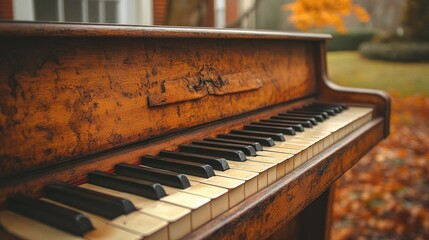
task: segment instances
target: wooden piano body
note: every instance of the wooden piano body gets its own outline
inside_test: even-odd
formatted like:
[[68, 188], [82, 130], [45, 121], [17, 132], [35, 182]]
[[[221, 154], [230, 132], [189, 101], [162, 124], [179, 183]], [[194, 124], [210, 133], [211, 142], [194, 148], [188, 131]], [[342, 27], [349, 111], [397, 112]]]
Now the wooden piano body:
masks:
[[7, 196], [19, 192], [36, 197], [42, 196], [42, 189], [46, 184], [58, 181], [79, 184], [86, 181], [86, 174], [92, 170], [110, 171], [119, 162], [138, 164], [140, 155], [155, 154], [164, 149], [175, 150], [182, 144], [238, 129], [245, 124], [316, 101], [375, 107], [372, 119], [261, 191], [187, 235], [188, 239], [208, 238], [251, 239], [288, 236], [313, 239], [328, 237], [330, 202], [333, 182], [389, 133], [390, 99], [384, 92], [339, 87], [328, 80], [326, 70], [326, 42], [330, 35], [237, 30], [66, 24], [48, 24], [1, 22], [0, 28], [0, 204], [4, 209]]

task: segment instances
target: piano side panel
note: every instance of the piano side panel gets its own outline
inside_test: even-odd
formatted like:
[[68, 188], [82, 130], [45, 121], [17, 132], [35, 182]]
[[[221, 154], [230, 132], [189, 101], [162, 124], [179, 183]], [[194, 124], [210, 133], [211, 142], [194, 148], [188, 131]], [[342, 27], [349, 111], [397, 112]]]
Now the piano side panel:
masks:
[[[315, 54], [320, 64], [315, 65], [318, 79], [319, 97], [321, 101], [344, 103], [352, 103], [356, 105], [365, 105], [374, 107], [374, 114], [377, 116], [383, 117], [385, 122], [384, 136], [385, 138], [389, 135], [390, 127], [391, 100], [389, 95], [385, 92], [380, 90], [354, 88], [339, 86], [331, 81], [328, 76], [326, 58], [326, 42], [316, 46]], [[365, 72], [365, 69], [361, 70]]]
[[[316, 93], [316, 83], [314, 59], [318, 53], [313, 52], [318, 41], [274, 40], [262, 39], [211, 39], [127, 38], [39, 37], [1, 37], [0, 42], [0, 150], [0, 177], [14, 174], [21, 171], [80, 157], [188, 128], [264, 107], [312, 95]], [[150, 98], [160, 106], [149, 107]]]

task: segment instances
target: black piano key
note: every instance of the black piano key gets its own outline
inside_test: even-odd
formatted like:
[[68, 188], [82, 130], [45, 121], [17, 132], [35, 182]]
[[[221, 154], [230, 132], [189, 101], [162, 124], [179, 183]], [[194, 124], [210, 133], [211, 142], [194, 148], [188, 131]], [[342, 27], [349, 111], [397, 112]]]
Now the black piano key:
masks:
[[309, 117], [300, 117], [285, 115], [279, 115], [277, 116], [272, 116], [271, 119], [289, 120], [300, 121], [310, 121], [313, 125], [317, 125], [317, 120], [313, 118]]
[[254, 131], [258, 131], [276, 133], [282, 133], [288, 135], [294, 135], [296, 134], [294, 129], [290, 127], [276, 127], [257, 125], [244, 125], [243, 129], [245, 130]]
[[333, 116], [340, 112], [339, 111], [339, 110], [335, 108], [327, 107], [322, 107], [308, 106], [310, 107], [305, 107], [301, 109], [303, 110], [317, 112], [317, 111], [326, 113], [330, 116]]
[[193, 162], [162, 157], [145, 155], [146, 156], [141, 157], [141, 164], [155, 168], [158, 168], [166, 170], [173, 171], [205, 178], [209, 178], [215, 175], [213, 168], [210, 165]]
[[64, 183], [55, 183], [45, 186], [44, 190], [47, 198], [85, 211], [90, 212], [108, 219], [113, 219], [119, 217], [119, 216], [128, 214], [137, 210], [129, 200], [112, 196], [87, 189], [77, 187]]
[[[328, 113], [328, 115], [332, 115], [333, 116], [340, 112], [341, 111], [337, 108], [333, 107], [334, 108], [330, 107], [314, 107], [314, 109], [311, 107], [308, 108], [310, 110], [318, 110], [323, 111]], [[307, 108], [303, 108], [306, 109], [307, 109]]]
[[227, 161], [224, 158], [214, 157], [198, 154], [183, 152], [176, 152], [164, 150], [162, 150], [159, 154], [159, 156], [174, 159], [182, 160], [200, 163], [206, 164], [210, 165], [213, 169], [217, 170], [222, 171], [228, 170], [230, 168]]
[[261, 132], [257, 131], [241, 130], [232, 130], [231, 133], [255, 137], [265, 137], [273, 139], [275, 141], [279, 141], [284, 142], [285, 140], [285, 139], [282, 133]]
[[347, 106], [341, 105], [337, 106], [336, 109], [338, 109], [339, 112], [341, 112], [346, 109], [347, 109]]
[[204, 140], [208, 141], [221, 142], [237, 144], [241, 144], [248, 145], [252, 146], [256, 151], [262, 151], [263, 149], [261, 144], [257, 142], [246, 141], [234, 140], [230, 139], [214, 138], [205, 138]]
[[269, 122], [276, 123], [293, 124], [299, 124], [303, 126], [305, 128], [311, 128], [313, 127], [313, 123], [312, 125], [311, 121], [296, 121], [290, 120], [272, 119], [263, 119], [259, 121], [262, 122]]
[[291, 113], [305, 115], [316, 116], [321, 119], [318, 120], [322, 121], [326, 119], [329, 118], [330, 115], [327, 110], [326, 112], [324, 109], [316, 110], [318, 109], [312, 109], [300, 108], [302, 109], [297, 109], [290, 111], [286, 112], [289, 113]]
[[310, 110], [300, 109], [294, 109], [286, 112], [289, 113], [303, 114], [310, 115], [314, 115], [319, 117], [323, 119], [322, 120], [328, 119], [329, 118], [329, 114], [325, 112], [314, 111]]
[[348, 106], [344, 104], [316, 104], [314, 105], [318, 106], [316, 105], [321, 106], [334, 107], [340, 110], [341, 111], [348, 109]]
[[189, 145], [180, 145], [179, 148], [181, 151], [186, 152], [205, 155], [209, 156], [220, 157], [231, 160], [239, 161], [243, 161], [242, 162], [247, 160], [246, 156], [242, 151], [238, 150], [234, 150], [222, 148], [209, 147], [191, 144], [187, 144]]
[[332, 109], [336, 112], [338, 113], [343, 111], [343, 110], [347, 109], [347, 106], [343, 105], [327, 104], [313, 104], [308, 106], [311, 106], [321, 108], [325, 108]]
[[288, 113], [281, 113], [278, 115], [282, 116], [286, 116], [303, 117], [314, 118], [315, 120], [319, 122], [323, 122], [325, 119], [320, 115], [310, 114], [294, 113], [286, 112]]
[[161, 198], [166, 196], [166, 192], [160, 184], [149, 181], [134, 178], [125, 176], [119, 175], [98, 171], [93, 171], [88, 174], [88, 182], [92, 184], [111, 189], [115, 190], [129, 193], [145, 197], [151, 199], [158, 200]]
[[347, 108], [347, 106], [343, 104], [338, 104], [322, 103], [313, 103], [307, 106], [325, 107], [329, 107], [334, 108], [341, 110], [343, 110]]
[[313, 111], [311, 112], [317, 111], [321, 112], [326, 113], [330, 116], [335, 116], [337, 113], [338, 112], [333, 109], [329, 108], [326, 109], [322, 108], [305, 108], [301, 110]]
[[253, 122], [250, 124], [255, 125], [273, 126], [276, 127], [290, 127], [294, 129], [295, 131], [300, 132], [304, 132], [304, 129], [302, 125], [300, 124], [291, 124], [281, 123], [263, 122]]
[[76, 211], [65, 208], [55, 204], [44, 201], [19, 194], [8, 197], [7, 202], [9, 209], [15, 212], [25, 216], [44, 223], [53, 227], [78, 236], [82, 236], [86, 233], [94, 229], [92, 224], [88, 217], [83, 214]]
[[171, 171], [158, 169], [145, 166], [140, 166], [124, 163], [120, 163], [115, 165], [115, 172], [116, 174], [125, 176], [159, 183], [176, 188], [185, 189], [190, 187], [190, 183], [187, 177], [183, 174]]
[[342, 111], [341, 107], [322, 107], [324, 106], [320, 107], [323, 109], [323, 108], [330, 109], [334, 110], [336, 112], [334, 113], [338, 113], [342, 112]]
[[255, 141], [259, 143], [263, 146], [267, 146], [270, 147], [275, 145], [274, 141], [272, 138], [266, 137], [258, 137], [250, 136], [239, 134], [219, 134], [217, 137], [219, 138], [230, 139], [246, 141]]
[[337, 113], [338, 113], [342, 112], [342, 108], [338, 106], [336, 107], [331, 108]]
[[[329, 116], [326, 112], [317, 112], [302, 110], [298, 110], [296, 111], [288, 111], [287, 113], [291, 115], [307, 117], [311, 117], [315, 118], [318, 122], [322, 122], [330, 117]], [[328, 117], [324, 116], [327, 115], [328, 115]]]
[[218, 148], [222, 148], [235, 150], [239, 150], [243, 152], [246, 156], [256, 156], [256, 151], [252, 146], [248, 145], [239, 144], [223, 143], [214, 142], [206, 141], [193, 141], [192, 144]]
[[328, 115], [333, 116], [337, 114], [335, 110], [331, 108], [320, 107], [312, 106], [306, 106], [300, 109], [304, 110], [308, 110], [315, 111], [326, 112]]

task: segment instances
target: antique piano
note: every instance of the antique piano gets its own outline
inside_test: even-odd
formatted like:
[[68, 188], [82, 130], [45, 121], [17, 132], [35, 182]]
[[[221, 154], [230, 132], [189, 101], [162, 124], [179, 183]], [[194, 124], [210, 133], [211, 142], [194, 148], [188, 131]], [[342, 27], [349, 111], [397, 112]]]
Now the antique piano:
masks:
[[0, 239], [181, 239], [245, 239], [278, 238], [320, 239], [328, 238], [334, 182], [389, 133], [390, 99], [384, 92], [340, 87], [329, 81], [326, 70], [326, 43], [330, 35], [217, 29], [10, 22], [0, 22]]

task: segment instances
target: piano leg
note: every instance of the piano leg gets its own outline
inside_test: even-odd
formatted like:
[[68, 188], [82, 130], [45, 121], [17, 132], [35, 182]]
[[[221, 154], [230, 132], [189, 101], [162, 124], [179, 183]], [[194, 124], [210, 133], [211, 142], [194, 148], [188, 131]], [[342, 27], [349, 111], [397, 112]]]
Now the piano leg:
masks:
[[335, 182], [314, 201], [309, 205], [298, 215], [293, 219], [287, 223], [280, 229], [268, 238], [271, 240], [290, 239], [296, 239], [315, 240], [320, 239], [329, 240], [330, 236], [332, 216], [332, 206], [334, 197], [335, 187]]
[[329, 240], [332, 220], [332, 210], [335, 191], [335, 183], [334, 183], [324, 192], [312, 203], [306, 208], [302, 214], [304, 215], [304, 221], [302, 227], [303, 239], [324, 239]]

